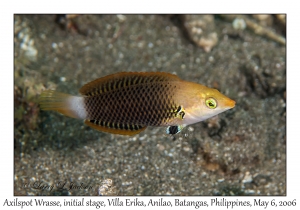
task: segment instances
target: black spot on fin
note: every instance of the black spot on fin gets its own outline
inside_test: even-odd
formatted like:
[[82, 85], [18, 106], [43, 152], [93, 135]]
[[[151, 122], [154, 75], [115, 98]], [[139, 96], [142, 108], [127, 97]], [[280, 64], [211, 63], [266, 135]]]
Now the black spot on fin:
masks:
[[174, 135], [180, 132], [181, 132], [184, 127], [183, 125], [179, 125], [175, 126], [170, 126], [166, 129], [166, 133], [169, 134]]

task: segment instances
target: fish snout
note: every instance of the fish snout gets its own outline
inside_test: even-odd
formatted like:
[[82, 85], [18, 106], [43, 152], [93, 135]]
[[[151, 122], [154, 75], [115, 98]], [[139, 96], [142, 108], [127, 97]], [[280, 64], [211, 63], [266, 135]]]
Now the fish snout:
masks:
[[235, 107], [236, 102], [233, 100], [228, 98], [228, 99], [224, 101], [224, 105], [229, 108], [231, 108]]

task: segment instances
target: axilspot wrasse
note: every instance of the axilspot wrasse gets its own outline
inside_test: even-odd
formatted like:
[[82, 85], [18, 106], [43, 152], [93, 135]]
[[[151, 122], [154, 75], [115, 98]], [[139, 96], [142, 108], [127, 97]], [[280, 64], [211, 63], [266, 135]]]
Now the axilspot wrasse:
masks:
[[79, 91], [82, 96], [75, 96], [50, 90], [46, 90], [41, 94], [39, 102], [41, 110], [53, 110], [70, 117], [84, 119], [85, 124], [100, 131], [124, 135], [132, 135], [137, 134], [144, 130], [147, 126], [168, 126], [166, 132], [169, 134], [175, 134], [181, 131], [185, 126], [199, 122], [232, 108], [235, 106], [235, 101], [223, 95], [217, 90], [195, 83], [182, 80], [177, 76], [169, 73], [157, 72], [122, 72], [103, 77], [90, 82], [83, 86]]

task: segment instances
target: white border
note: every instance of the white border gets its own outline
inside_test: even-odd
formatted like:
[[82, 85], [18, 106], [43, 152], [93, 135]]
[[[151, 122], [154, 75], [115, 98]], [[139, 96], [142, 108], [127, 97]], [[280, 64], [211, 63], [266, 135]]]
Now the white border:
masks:
[[[297, 132], [299, 129], [299, 116], [300, 110], [299, 96], [300, 86], [298, 87], [300, 75], [299, 30], [299, 17], [298, 4], [293, 3], [297, 1], [263, 1], [259, 0], [245, 1], [238, 0], [230, 1], [224, 1], [220, 0], [216, 1], [159, 1], [155, 0], [143, 2], [139, 0], [131, 1], [61, 1], [54, 0], [50, 1], [42, 1], [31, 0], [27, 1], [14, 1], [1, 3], [0, 23], [1, 63], [0, 69], [1, 79], [1, 95], [2, 99], [1, 108], [1, 144], [0, 148], [1, 174], [0, 206], [2, 206], [5, 199], [13, 200], [13, 183], [14, 160], [13, 141], [14, 136], [13, 125], [13, 38], [13, 14], [16, 13], [287, 13], [287, 98], [289, 99], [287, 105], [287, 115], [288, 119], [287, 126], [287, 197], [256, 197], [265, 199], [290, 200], [298, 197], [298, 202], [300, 202], [299, 195], [300, 186], [298, 177], [299, 171], [299, 146], [300, 138]], [[253, 200], [254, 197], [240, 197], [237, 199], [249, 200]], [[197, 199], [209, 200], [213, 197], [202, 197]], [[24, 200], [31, 199], [26, 197], [20, 197]], [[141, 200], [150, 198], [144, 196]], [[46, 200], [51, 200], [51, 197], [47, 197]], [[227, 200], [235, 199], [226, 197]]]

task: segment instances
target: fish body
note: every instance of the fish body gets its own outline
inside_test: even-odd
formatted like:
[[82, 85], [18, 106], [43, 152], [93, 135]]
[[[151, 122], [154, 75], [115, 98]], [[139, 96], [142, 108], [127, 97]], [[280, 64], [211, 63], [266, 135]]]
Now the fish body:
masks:
[[105, 132], [124, 135], [133, 135], [141, 132], [148, 126], [168, 126], [167, 133], [174, 134], [178, 132], [187, 125], [196, 123], [218, 114], [235, 106], [235, 102], [222, 94], [218, 91], [199, 84], [182, 80], [177, 76], [172, 74], [160, 72], [146, 73], [140, 72], [121, 72], [97, 79], [83, 86], [79, 91], [82, 96], [74, 96], [50, 90], [46, 90], [41, 94], [39, 103], [42, 110], [54, 110], [67, 116], [86, 120], [85, 123], [95, 129]]

